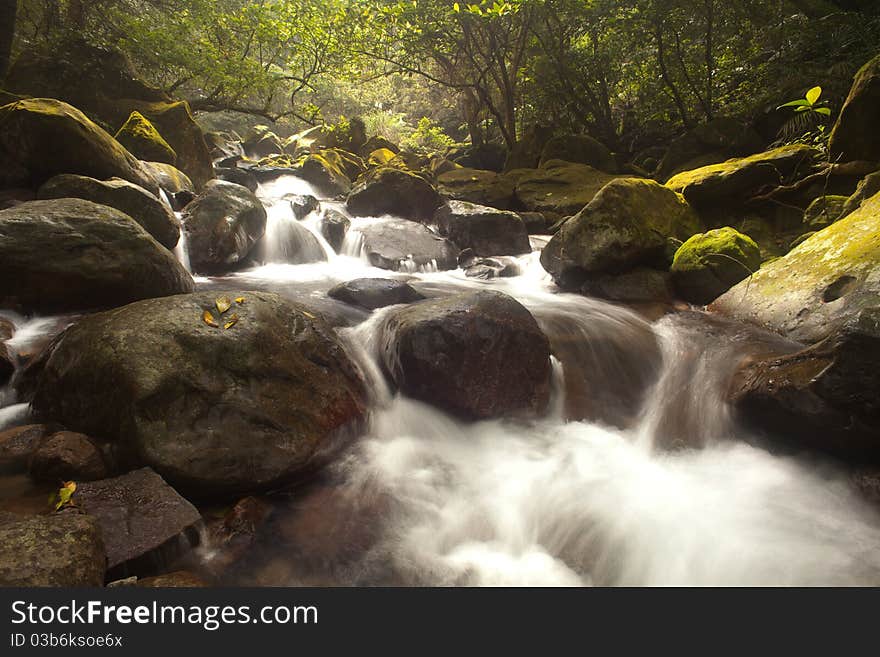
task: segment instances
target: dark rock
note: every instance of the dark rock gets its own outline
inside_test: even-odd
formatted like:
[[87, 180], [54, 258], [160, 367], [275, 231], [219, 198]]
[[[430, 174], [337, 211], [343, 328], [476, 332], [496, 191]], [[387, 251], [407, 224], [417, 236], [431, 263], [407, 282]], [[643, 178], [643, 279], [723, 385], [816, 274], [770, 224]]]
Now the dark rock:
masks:
[[381, 330], [381, 361], [395, 384], [406, 394], [468, 419], [483, 419], [515, 415], [534, 416], [543, 413], [549, 401], [550, 379], [549, 342], [528, 310], [511, 297], [497, 292], [479, 291], [410, 305], [389, 316]]
[[434, 219], [441, 233], [447, 237], [461, 249], [472, 249], [477, 256], [518, 255], [532, 251], [525, 225], [519, 215], [512, 212], [499, 210], [462, 201], [451, 201], [436, 211]]
[[115, 139], [137, 158], [141, 160], [160, 162], [175, 165], [177, 160], [177, 154], [156, 129], [153, 124], [138, 112], [132, 112], [129, 118], [115, 135]]
[[456, 269], [457, 249], [446, 239], [436, 235], [424, 226], [413, 222], [400, 220], [392, 220], [377, 223], [360, 229], [363, 236], [363, 248], [371, 265], [384, 269], [395, 271], [414, 271], [426, 267], [439, 270]]
[[389, 140], [381, 136], [374, 136], [367, 139], [359, 151], [360, 155], [365, 158], [369, 157], [370, 154], [379, 149], [386, 149], [396, 154], [400, 152], [400, 148]]
[[45, 424], [31, 424], [0, 431], [0, 472], [7, 473], [14, 473], [26, 471], [32, 455], [37, 449], [45, 438], [55, 432], [54, 428]]
[[238, 562], [246, 557], [254, 546], [259, 534], [273, 513], [273, 506], [262, 499], [250, 496], [238, 501], [234, 507], [218, 522], [212, 523], [208, 530], [213, 554], [207, 565], [214, 577], [221, 577]]
[[51, 482], [73, 480], [78, 482], [102, 479], [111, 475], [99, 446], [88, 436], [74, 432], [62, 431], [47, 437], [39, 443], [30, 460], [30, 474], [35, 480]]
[[16, 188], [14, 189], [6, 189], [0, 190], [0, 210], [13, 207], [23, 202], [31, 201], [36, 199], [36, 194], [34, 190], [29, 188]]
[[12, 377], [16, 369], [16, 361], [14, 356], [4, 342], [0, 341], [0, 388], [6, 385]]
[[[114, 444], [132, 460], [151, 467], [177, 487], [204, 497], [222, 497], [262, 490], [285, 483], [318, 464], [365, 418], [367, 397], [359, 372], [331, 328], [304, 307], [270, 293], [214, 291], [147, 301], [87, 317], [68, 329], [54, 348], [39, 379], [32, 407], [63, 422], [66, 427]], [[233, 307], [221, 316], [214, 302], [221, 296], [227, 296]], [[212, 313], [219, 327], [209, 326], [202, 318], [206, 310]], [[235, 315], [238, 322], [224, 329]]]
[[100, 181], [93, 178], [71, 174], [62, 174], [52, 178], [40, 187], [37, 194], [38, 199], [78, 198], [114, 208], [131, 217], [161, 244], [172, 251], [179, 240], [179, 223], [173, 212], [154, 195], [139, 187], [119, 178], [112, 178], [106, 181]]
[[503, 144], [493, 143], [485, 143], [480, 145], [469, 145], [462, 147], [456, 147], [450, 150], [447, 154], [448, 159], [464, 168], [484, 170], [495, 172], [503, 171], [507, 155], [507, 149]]
[[529, 235], [538, 234], [548, 234], [549, 232], [547, 222], [545, 217], [542, 213], [536, 212], [518, 212], [519, 215], [526, 227], [527, 232]]
[[71, 310], [123, 305], [136, 300], [189, 292], [194, 288], [192, 278], [174, 257], [129, 216], [109, 207], [78, 199], [58, 199], [29, 202], [0, 212], [0, 278], [4, 283], [0, 298], [0, 305], [13, 306], [18, 305], [29, 311], [53, 313]]
[[515, 183], [512, 178], [490, 171], [476, 169], [460, 168], [440, 174], [437, 179], [439, 193], [447, 199], [465, 201], [500, 209], [511, 209], [516, 206]]
[[541, 169], [520, 170], [509, 172], [506, 176], [515, 182], [515, 194], [519, 205], [529, 211], [540, 212], [549, 217], [557, 218], [576, 214], [589, 204], [602, 188], [616, 177], [586, 165], [566, 162], [559, 160], [552, 160], [544, 163]]
[[765, 144], [760, 135], [744, 124], [732, 118], [719, 117], [702, 125], [695, 127], [682, 136], [672, 141], [657, 168], [657, 178], [662, 181], [680, 172], [726, 161], [731, 158], [742, 157], [762, 150]]
[[320, 210], [320, 203], [318, 199], [311, 195], [295, 195], [290, 198], [290, 203], [294, 216], [297, 220], [301, 220], [305, 218], [311, 213]]
[[862, 67], [855, 76], [852, 87], [833, 128], [829, 142], [829, 153], [833, 160], [846, 162], [855, 160], [880, 161], [880, 139], [874, 126], [873, 119], [880, 111], [880, 56], [876, 56]]
[[615, 275], [603, 275], [587, 280], [580, 289], [584, 295], [625, 303], [643, 303], [648, 302], [671, 303], [672, 299], [670, 288], [669, 274], [658, 270], [646, 268], [638, 268], [631, 271]]
[[157, 182], [160, 188], [170, 195], [175, 195], [185, 191], [194, 195], [195, 188], [192, 182], [187, 175], [172, 165], [160, 162], [143, 161], [141, 163], [144, 168]]
[[393, 279], [377, 278], [361, 278], [337, 285], [328, 291], [328, 296], [343, 302], [370, 310], [398, 304], [407, 304], [426, 298], [405, 282]]
[[350, 192], [351, 186], [351, 180], [365, 170], [364, 164], [352, 154], [333, 149], [327, 149], [308, 155], [295, 172], [300, 177], [311, 183], [318, 191], [331, 197]]
[[548, 139], [541, 153], [539, 165], [551, 160], [558, 160], [589, 165], [599, 170], [609, 173], [616, 173], [617, 167], [613, 155], [606, 146], [597, 140], [587, 135], [562, 135]]
[[114, 478], [79, 484], [73, 496], [75, 504], [98, 523], [107, 555], [108, 578], [117, 579], [124, 576], [147, 574], [176, 557], [189, 546], [188, 540], [196, 541], [195, 531], [201, 522], [201, 516], [195, 507], [181, 496], [150, 468], [142, 468]]
[[208, 585], [202, 578], [195, 574], [187, 571], [175, 571], [173, 572], [149, 577], [137, 578], [136, 586], [150, 588], [198, 588], [207, 587]]
[[880, 192], [880, 171], [868, 175], [859, 182], [856, 189], [852, 195], [848, 197], [841, 211], [841, 215], [837, 218], [841, 218], [850, 214], [861, 207], [863, 202]]
[[259, 187], [259, 182], [254, 174], [246, 170], [234, 167], [230, 168], [221, 168], [214, 169], [217, 179], [233, 183], [245, 187], [250, 191], [255, 193]]
[[223, 181], [213, 181], [206, 185], [204, 190], [184, 211], [182, 219], [187, 234], [191, 266], [198, 272], [222, 272], [235, 267], [245, 260], [253, 247], [266, 231], [267, 213], [259, 199], [248, 189], [240, 185]]
[[814, 231], [824, 228], [833, 223], [844, 215], [844, 209], [848, 201], [848, 197], [839, 195], [824, 195], [815, 199], [807, 208], [804, 212], [803, 222], [805, 227]]
[[507, 155], [504, 171], [510, 171], [515, 169], [534, 168], [538, 166], [544, 147], [552, 136], [553, 128], [549, 126], [535, 125], [525, 130], [520, 138]]
[[420, 176], [406, 171], [386, 167], [374, 170], [353, 188], [347, 200], [347, 208], [353, 216], [379, 216], [388, 214], [414, 220], [430, 220], [434, 212], [442, 203], [442, 199], [433, 186]]
[[341, 251], [345, 238], [351, 224], [350, 219], [341, 212], [332, 209], [325, 209], [321, 218], [320, 229], [323, 236], [331, 246], [337, 254]]
[[260, 133], [256, 133], [243, 142], [243, 147], [247, 155], [252, 158], [257, 159], [284, 152], [284, 147], [279, 137], [274, 133], [270, 131]]
[[515, 258], [501, 256], [494, 258], [481, 258], [471, 260], [464, 269], [466, 277], [488, 280], [495, 278], [512, 277], [519, 275], [521, 273], [519, 264]]
[[0, 587], [100, 587], [104, 584], [105, 564], [105, 554], [99, 527], [93, 518], [69, 510], [47, 516], [24, 516], [0, 512]]

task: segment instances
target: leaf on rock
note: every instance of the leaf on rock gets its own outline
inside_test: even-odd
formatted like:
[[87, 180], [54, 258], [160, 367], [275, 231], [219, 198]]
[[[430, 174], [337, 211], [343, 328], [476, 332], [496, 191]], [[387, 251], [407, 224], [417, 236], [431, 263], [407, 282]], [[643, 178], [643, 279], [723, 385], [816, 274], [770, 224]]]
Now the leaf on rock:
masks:
[[55, 495], [52, 501], [54, 504], [54, 510], [57, 511], [65, 507], [74, 505], [72, 498], [77, 486], [74, 481], [63, 482], [63, 485]]
[[224, 330], [227, 330], [233, 326], [239, 321], [239, 316], [236, 314], [234, 314], [229, 317], [227, 322], [224, 325]]
[[315, 315], [312, 314], [306, 311], [302, 311], [302, 314], [311, 319], [316, 319]]
[[219, 325], [210, 311], [206, 310], [203, 313], [202, 318], [205, 324], [219, 329]]
[[228, 296], [222, 296], [215, 299], [215, 304], [217, 309], [221, 315], [228, 311], [232, 304]]

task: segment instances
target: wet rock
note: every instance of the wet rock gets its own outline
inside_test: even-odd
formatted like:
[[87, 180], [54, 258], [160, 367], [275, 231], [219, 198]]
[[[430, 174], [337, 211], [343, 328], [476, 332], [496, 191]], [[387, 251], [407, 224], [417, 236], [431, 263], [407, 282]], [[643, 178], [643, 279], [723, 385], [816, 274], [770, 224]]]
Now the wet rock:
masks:
[[466, 419], [483, 419], [515, 415], [536, 416], [545, 410], [549, 399], [550, 383], [549, 342], [528, 310], [511, 297], [498, 292], [480, 291], [410, 305], [389, 316], [381, 332], [381, 360], [394, 383], [406, 394]]
[[587, 135], [561, 135], [549, 139], [542, 150], [539, 165], [552, 160], [558, 160], [589, 165], [601, 171], [614, 173], [617, 169], [613, 155], [607, 147], [597, 140]]
[[255, 194], [259, 186], [259, 182], [253, 173], [246, 170], [234, 167], [228, 168], [220, 168], [215, 169], [217, 179], [236, 184], [245, 187]]
[[667, 272], [646, 268], [638, 268], [628, 272], [615, 275], [604, 275], [589, 279], [581, 286], [581, 292], [585, 295], [625, 303], [640, 303], [649, 302], [672, 303], [670, 276]]
[[150, 468], [142, 468], [114, 478], [79, 484], [72, 498], [81, 510], [96, 520], [99, 525], [107, 557], [108, 577], [116, 579], [123, 576], [146, 574], [179, 555], [189, 547], [189, 541], [196, 536], [187, 537], [201, 522], [201, 516], [194, 506], [181, 496]]
[[179, 240], [179, 223], [173, 212], [154, 195], [139, 187], [119, 178], [100, 181], [93, 178], [71, 174], [63, 174], [52, 178], [40, 187], [36, 195], [40, 199], [78, 198], [114, 208], [131, 217], [161, 244], [172, 251]]
[[[358, 371], [332, 329], [303, 306], [264, 292], [214, 291], [153, 300], [86, 317], [66, 331], [53, 350], [38, 381], [33, 407], [70, 428], [116, 445], [130, 459], [154, 469], [176, 487], [206, 498], [245, 494], [283, 484], [320, 464], [363, 420], [366, 410], [366, 391]], [[216, 308], [216, 298], [226, 295], [233, 305], [224, 315]], [[203, 312], [210, 312], [216, 327], [204, 322]]]
[[420, 268], [446, 270], [455, 268], [458, 251], [451, 242], [433, 233], [424, 226], [413, 222], [398, 220], [391, 220], [374, 224], [360, 229], [363, 236], [363, 248], [371, 265], [380, 268], [395, 271], [416, 271]]
[[290, 216], [276, 221], [272, 227], [271, 231], [266, 234], [253, 250], [248, 260], [264, 263], [271, 262], [278, 263], [299, 264], [326, 261], [327, 257], [323, 247], [316, 236], [301, 223]]
[[57, 174], [72, 173], [100, 179], [119, 177], [154, 193], [158, 191], [156, 183], [145, 170], [137, 159], [122, 147], [119, 143], [76, 108], [54, 99], [33, 98], [0, 107], [0, 123], [4, 124], [0, 136], [0, 188], [21, 187], [37, 187]]
[[31, 476], [38, 481], [54, 482], [72, 480], [79, 482], [101, 479], [109, 476], [110, 472], [99, 446], [87, 435], [66, 431], [62, 431], [51, 435], [42, 440], [31, 455], [29, 468]]
[[684, 241], [700, 230], [700, 221], [683, 197], [653, 181], [635, 178], [613, 180], [579, 213], [565, 222], [541, 253], [540, 262], [562, 288], [579, 288], [588, 278], [605, 273], [621, 273], [640, 266], [666, 266], [671, 258], [676, 240]]
[[542, 213], [536, 212], [518, 212], [519, 215], [524, 224], [529, 235], [540, 234], [548, 234], [549, 232], [547, 222], [545, 217]]
[[105, 554], [99, 527], [93, 518], [71, 511], [66, 511], [46, 516], [24, 516], [0, 511], [0, 587], [100, 587], [104, 584], [105, 564]]
[[248, 189], [240, 185], [223, 181], [212, 181], [206, 185], [204, 190], [184, 211], [182, 219], [188, 238], [188, 245], [191, 264], [194, 270], [201, 272], [217, 272], [228, 271], [243, 262], [266, 229], [267, 213], [259, 199]]
[[158, 183], [160, 188], [170, 195], [175, 195], [182, 192], [186, 192], [194, 194], [195, 188], [192, 182], [187, 175], [172, 165], [160, 162], [143, 161], [141, 164], [144, 168]]
[[0, 296], [0, 306], [20, 306], [27, 311], [53, 313], [71, 310], [123, 305], [141, 299], [184, 293], [193, 290], [192, 278], [169, 251], [162, 246], [129, 216], [109, 207], [78, 199], [57, 199], [29, 202], [0, 212], [0, 278], [4, 283]]
[[12, 377], [16, 369], [16, 363], [14, 355], [10, 351], [8, 347], [4, 342], [0, 341], [0, 387], [5, 386]]
[[398, 304], [407, 304], [426, 298], [405, 282], [393, 279], [377, 278], [361, 278], [337, 285], [328, 291], [328, 296], [343, 302], [370, 310]]
[[213, 553], [212, 557], [206, 565], [215, 577], [221, 577], [238, 562], [247, 557], [257, 540], [258, 536], [273, 513], [273, 506], [264, 500], [254, 497], [248, 497], [238, 501], [232, 509], [218, 522], [213, 523], [209, 528], [210, 541]]
[[500, 175], [496, 172], [476, 169], [462, 168], [446, 172], [437, 176], [438, 190], [441, 195], [447, 199], [465, 201], [500, 209], [511, 209], [516, 206], [515, 191], [515, 183], [512, 178]]
[[605, 185], [616, 177], [586, 165], [566, 162], [559, 160], [549, 160], [540, 169], [518, 170], [512, 171], [505, 175], [515, 182], [515, 194], [519, 204], [528, 211], [540, 212], [555, 219], [563, 216], [574, 215], [581, 211]]
[[12, 321], [7, 319], [3, 317], [0, 317], [0, 341], [5, 341], [10, 339], [14, 336], [15, 332], [15, 326]]
[[745, 279], [758, 270], [761, 264], [761, 255], [758, 247], [751, 238], [729, 227], [723, 227], [695, 235], [683, 243], [676, 252], [671, 266], [672, 280], [678, 294], [683, 300], [702, 305], [708, 304], [736, 284]]
[[496, 258], [479, 258], [471, 260], [464, 269], [466, 276], [483, 280], [490, 280], [495, 278], [514, 277], [521, 273], [519, 265], [515, 258], [507, 257], [498, 257]]
[[22, 472], [26, 470], [31, 457], [45, 438], [55, 432], [55, 428], [45, 424], [31, 424], [12, 428], [0, 432], [0, 472], [9, 473]]
[[317, 198], [311, 195], [293, 195], [290, 199], [290, 203], [294, 216], [298, 220], [302, 220], [311, 213], [320, 210], [320, 203]]
[[416, 174], [389, 167], [374, 170], [353, 188], [347, 200], [348, 211], [355, 216], [379, 216], [388, 214], [414, 220], [431, 220], [435, 210], [442, 204], [442, 199], [430, 183]]
[[441, 233], [452, 241], [461, 249], [472, 249], [477, 256], [486, 256], [520, 255], [531, 251], [527, 230], [521, 218], [516, 213], [499, 210], [462, 201], [450, 201], [435, 212], [434, 221]]
[[321, 218], [320, 230], [322, 235], [337, 253], [341, 251], [346, 235], [352, 222], [343, 213], [333, 209], [325, 209]]
[[829, 151], [832, 159], [846, 162], [855, 160], [880, 161], [880, 138], [873, 126], [872, 120], [880, 111], [880, 56], [876, 56], [862, 67], [855, 75], [851, 89], [832, 130], [829, 142]]
[[[355, 176], [363, 170], [363, 164], [358, 169], [357, 162], [348, 162], [348, 156], [337, 150], [327, 149], [307, 156], [304, 161], [300, 164], [296, 174], [310, 183], [323, 194], [332, 197], [350, 192], [351, 187], [351, 175]], [[350, 154], [350, 157], [356, 157]]]

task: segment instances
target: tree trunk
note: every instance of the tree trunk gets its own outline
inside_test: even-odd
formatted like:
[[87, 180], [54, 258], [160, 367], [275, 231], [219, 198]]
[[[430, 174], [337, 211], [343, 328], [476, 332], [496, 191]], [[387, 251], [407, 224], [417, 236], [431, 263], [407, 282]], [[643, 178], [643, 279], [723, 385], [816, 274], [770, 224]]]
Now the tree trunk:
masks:
[[18, 5], [18, 0], [0, 0], [0, 81], [4, 80], [10, 61], [15, 29], [16, 17]]

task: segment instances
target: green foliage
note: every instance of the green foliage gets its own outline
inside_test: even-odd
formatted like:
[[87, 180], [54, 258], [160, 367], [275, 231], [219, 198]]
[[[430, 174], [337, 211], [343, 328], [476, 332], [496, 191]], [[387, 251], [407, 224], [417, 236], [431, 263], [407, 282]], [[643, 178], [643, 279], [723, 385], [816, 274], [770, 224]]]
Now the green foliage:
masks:
[[828, 138], [826, 121], [832, 113], [825, 100], [820, 100], [823, 89], [819, 86], [814, 86], [807, 91], [804, 97], [780, 105], [777, 110], [793, 108], [794, 116], [786, 122], [780, 130], [779, 134], [782, 141], [806, 143], [822, 146], [826, 143]]
[[437, 125], [428, 117], [423, 117], [419, 120], [415, 130], [401, 141], [401, 147], [406, 150], [425, 151], [429, 152], [440, 151], [453, 145], [456, 141], [446, 134], [441, 127]]

